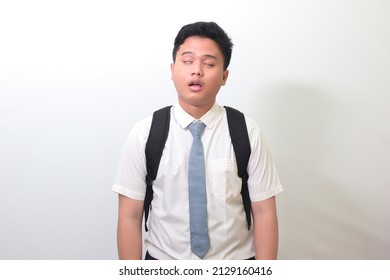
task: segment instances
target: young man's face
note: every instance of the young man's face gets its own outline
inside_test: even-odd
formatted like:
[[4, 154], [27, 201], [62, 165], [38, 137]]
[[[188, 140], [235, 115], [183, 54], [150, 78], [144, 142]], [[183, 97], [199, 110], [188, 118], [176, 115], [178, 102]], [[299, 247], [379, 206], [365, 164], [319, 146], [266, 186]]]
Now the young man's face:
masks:
[[224, 61], [223, 56], [216, 43], [212, 39], [197, 37], [188, 37], [177, 51], [176, 60], [171, 66], [172, 78], [178, 94], [179, 104], [188, 112], [195, 110], [199, 110], [205, 113], [212, 107], [214, 103], [221, 86], [225, 85], [228, 75], [228, 71], [223, 69]]

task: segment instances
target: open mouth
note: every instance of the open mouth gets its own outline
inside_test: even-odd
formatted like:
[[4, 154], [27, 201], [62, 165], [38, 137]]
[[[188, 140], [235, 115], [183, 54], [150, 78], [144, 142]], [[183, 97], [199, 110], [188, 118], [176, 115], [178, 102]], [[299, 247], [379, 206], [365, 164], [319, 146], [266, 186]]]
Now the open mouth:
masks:
[[198, 91], [201, 90], [203, 85], [198, 81], [191, 81], [189, 84], [189, 88], [194, 91]]

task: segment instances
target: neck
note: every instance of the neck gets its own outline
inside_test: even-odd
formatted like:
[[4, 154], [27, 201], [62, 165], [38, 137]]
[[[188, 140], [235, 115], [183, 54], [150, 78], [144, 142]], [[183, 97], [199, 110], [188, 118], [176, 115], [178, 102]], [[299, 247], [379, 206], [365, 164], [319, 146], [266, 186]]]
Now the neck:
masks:
[[208, 105], [207, 106], [203, 105], [197, 106], [198, 105], [183, 104], [179, 101], [179, 103], [183, 110], [196, 119], [199, 119], [204, 115], [212, 108], [214, 104]]

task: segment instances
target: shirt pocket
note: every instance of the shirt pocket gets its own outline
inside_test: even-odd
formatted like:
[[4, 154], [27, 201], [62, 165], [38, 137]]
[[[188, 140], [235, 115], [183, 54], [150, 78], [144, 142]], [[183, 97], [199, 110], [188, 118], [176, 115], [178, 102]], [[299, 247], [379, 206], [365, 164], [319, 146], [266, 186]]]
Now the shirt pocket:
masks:
[[237, 168], [235, 160], [213, 160], [208, 165], [208, 172], [207, 176], [210, 189], [214, 197], [219, 200], [227, 201], [231, 201], [241, 197], [241, 178], [238, 177], [237, 172]]

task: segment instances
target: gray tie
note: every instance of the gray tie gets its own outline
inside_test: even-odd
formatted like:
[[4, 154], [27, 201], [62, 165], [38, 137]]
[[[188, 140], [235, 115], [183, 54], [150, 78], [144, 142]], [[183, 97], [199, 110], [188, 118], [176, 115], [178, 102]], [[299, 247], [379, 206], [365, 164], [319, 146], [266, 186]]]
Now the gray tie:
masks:
[[202, 259], [207, 252], [210, 246], [208, 233], [207, 218], [207, 201], [206, 194], [205, 171], [204, 152], [202, 143], [200, 137], [205, 127], [205, 124], [201, 122], [196, 122], [189, 125], [189, 129], [193, 136], [193, 143], [190, 151], [189, 164], [189, 195], [190, 217], [191, 248], [192, 252]]

